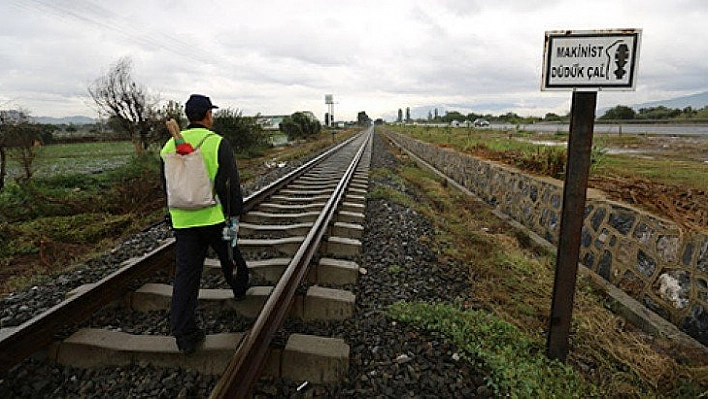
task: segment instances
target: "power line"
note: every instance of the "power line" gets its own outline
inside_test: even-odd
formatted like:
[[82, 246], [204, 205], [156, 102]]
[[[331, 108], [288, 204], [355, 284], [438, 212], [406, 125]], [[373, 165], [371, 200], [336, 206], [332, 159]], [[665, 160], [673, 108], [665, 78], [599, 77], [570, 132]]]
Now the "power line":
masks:
[[198, 45], [192, 45], [184, 41], [160, 32], [156, 33], [149, 32], [144, 29], [138, 30], [134, 23], [120, 16], [113, 12], [86, 0], [72, 0], [68, 2], [64, 0], [11, 0], [14, 5], [27, 10], [33, 10], [47, 13], [65, 20], [77, 20], [95, 26], [99, 28], [116, 32], [123, 36], [136, 42], [147, 46], [152, 49], [160, 49], [194, 62], [209, 64], [214, 64], [213, 60], [217, 59], [217, 57], [200, 49]]

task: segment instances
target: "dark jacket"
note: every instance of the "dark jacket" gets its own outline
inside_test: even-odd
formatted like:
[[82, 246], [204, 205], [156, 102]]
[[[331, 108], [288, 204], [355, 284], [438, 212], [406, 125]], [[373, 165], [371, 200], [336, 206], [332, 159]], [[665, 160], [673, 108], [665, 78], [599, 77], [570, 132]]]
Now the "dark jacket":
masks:
[[[215, 177], [214, 188], [219, 201], [222, 205], [225, 218], [240, 216], [243, 210], [243, 197], [241, 189], [239, 174], [232, 149], [230, 143], [223, 136], [218, 149], [218, 160], [219, 166]], [[166, 181], [164, 171], [164, 161], [161, 160], [161, 177], [163, 189], [166, 195]], [[191, 123], [186, 129], [199, 128], [208, 129], [204, 126], [197, 123]]]

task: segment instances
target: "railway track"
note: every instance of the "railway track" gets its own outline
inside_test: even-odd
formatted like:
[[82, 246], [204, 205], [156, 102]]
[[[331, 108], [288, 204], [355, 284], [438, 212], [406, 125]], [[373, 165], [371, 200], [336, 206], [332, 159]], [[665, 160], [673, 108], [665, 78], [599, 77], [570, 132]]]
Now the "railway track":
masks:
[[[371, 148], [371, 129], [339, 145], [245, 199], [245, 212], [241, 220], [239, 245], [246, 258], [256, 285], [249, 289], [246, 300], [238, 303], [230, 299], [229, 290], [220, 288], [218, 278], [208, 271], [218, 268], [216, 260], [207, 260], [206, 281], [216, 281], [200, 291], [200, 311], [207, 317], [241, 318], [238, 322], [224, 324], [246, 326], [243, 330], [220, 330], [208, 335], [203, 348], [191, 357], [181, 355], [165, 326], [140, 334], [141, 327], [110, 324], [101, 326], [105, 319], [139, 319], [131, 323], [139, 326], [142, 312], [167, 312], [171, 290], [169, 273], [174, 261], [174, 240], [170, 239], [140, 258], [128, 260], [117, 270], [99, 281], [81, 287], [62, 302], [16, 327], [0, 329], [0, 373], [6, 372], [29, 357], [39, 353], [59, 363], [75, 367], [120, 366], [139, 363], [160, 366], [179, 366], [221, 376], [212, 393], [212, 397], [246, 397], [262, 373], [312, 382], [330, 382], [346, 372], [349, 348], [344, 341], [336, 338], [296, 335], [288, 337], [284, 348], [273, 348], [271, 343], [287, 316], [305, 320], [344, 319], [353, 312], [354, 298], [353, 293], [335, 287], [355, 283], [359, 270], [355, 261], [359, 251]], [[122, 315], [108, 317], [105, 313]]]

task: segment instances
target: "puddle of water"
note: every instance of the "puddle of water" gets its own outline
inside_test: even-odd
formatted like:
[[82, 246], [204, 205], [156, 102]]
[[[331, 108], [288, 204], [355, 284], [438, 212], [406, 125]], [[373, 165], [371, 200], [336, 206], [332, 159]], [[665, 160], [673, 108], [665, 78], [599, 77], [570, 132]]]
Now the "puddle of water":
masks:
[[[654, 157], [646, 154], [652, 152], [651, 151], [636, 149], [614, 148], [606, 148], [606, 153], [611, 155], [624, 154], [635, 155], [638, 157], [653, 159]], [[566, 142], [547, 140], [539, 140], [517, 139], [520, 141], [536, 145], [549, 146], [566, 146]]]
[[[605, 153], [611, 155], [617, 155], [621, 154], [644, 159], [656, 159], [662, 157], [671, 157], [670, 153], [672, 149], [683, 152], [683, 149], [694, 148], [701, 148], [702, 140], [696, 139], [685, 140], [681, 139], [677, 148], [674, 144], [653, 145], [653, 148], [633, 148], [611, 147], [605, 148]], [[564, 141], [546, 140], [537, 140], [522, 138], [514, 138], [518, 141], [541, 146], [565, 146], [568, 144]], [[681, 159], [696, 162], [708, 164], [705, 155], [705, 151], [699, 151], [695, 154], [685, 152]], [[676, 138], [662, 137], [661, 139], [679, 140]], [[650, 138], [652, 141], [654, 138]]]
[[547, 140], [549, 141], [541, 140], [519, 140], [521, 141], [537, 145], [550, 146], [565, 146], [566, 144], [565, 142], [553, 141]]

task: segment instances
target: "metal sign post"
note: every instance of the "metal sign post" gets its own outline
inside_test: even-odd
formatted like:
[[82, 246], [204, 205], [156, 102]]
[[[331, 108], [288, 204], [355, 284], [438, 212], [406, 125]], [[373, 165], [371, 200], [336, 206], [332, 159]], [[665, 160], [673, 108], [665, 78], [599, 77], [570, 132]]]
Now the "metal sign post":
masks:
[[547, 346], [547, 357], [564, 361], [568, 352], [568, 339], [571, 323], [580, 246], [581, 232], [584, 216], [587, 184], [589, 173], [597, 92], [579, 92], [575, 91], [572, 96], [571, 116], [563, 199], [559, 241], [556, 262], [556, 269]]
[[584, 217], [588, 177], [590, 168], [592, 143], [597, 95], [597, 90], [633, 90], [636, 82], [636, 70], [641, 30], [614, 30], [610, 31], [586, 31], [578, 32], [568, 31], [546, 32], [542, 81], [542, 90], [573, 90], [566, 170], [563, 193], [563, 200], [552, 302], [547, 344], [547, 354], [549, 358], [565, 361], [568, 353], [568, 340], [571, 324], [580, 247], [581, 234]]

